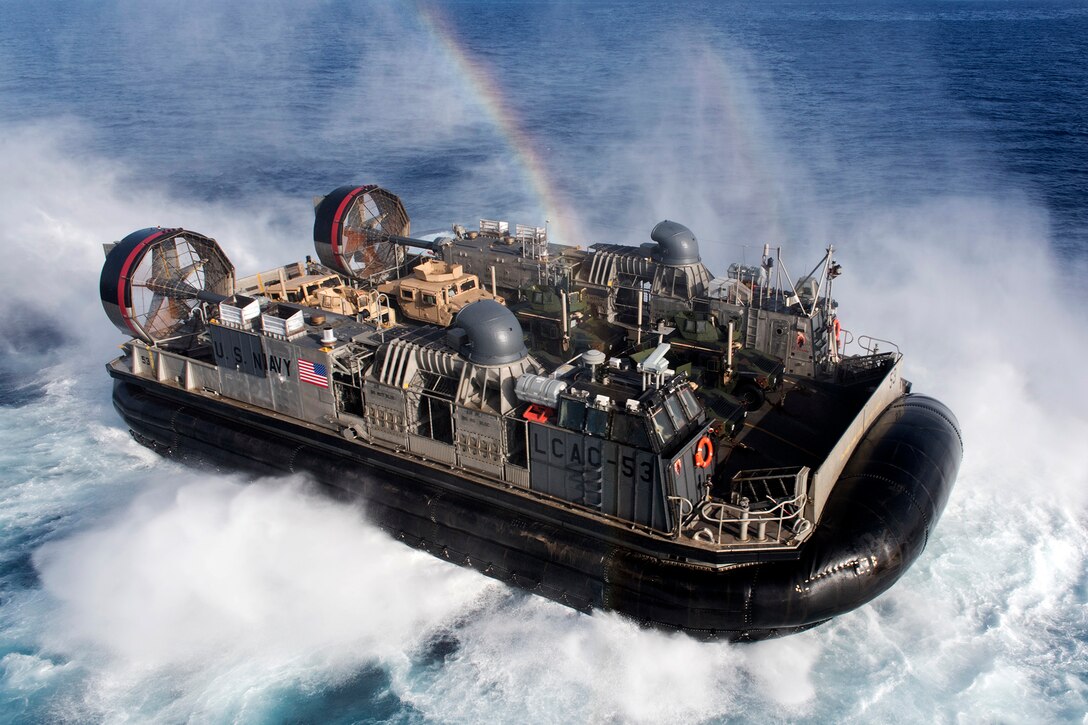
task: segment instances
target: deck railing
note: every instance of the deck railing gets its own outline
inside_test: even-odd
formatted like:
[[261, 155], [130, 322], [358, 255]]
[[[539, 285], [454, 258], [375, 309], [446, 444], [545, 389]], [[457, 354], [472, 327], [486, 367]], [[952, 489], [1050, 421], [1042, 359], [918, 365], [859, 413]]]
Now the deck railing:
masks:
[[704, 502], [698, 508], [698, 522], [705, 524], [694, 533], [693, 538], [720, 546], [760, 544], [781, 545], [804, 538], [813, 526], [803, 515], [808, 502], [807, 487], [810, 468], [802, 467], [740, 471], [733, 478], [733, 493], [730, 501], [712, 499]]

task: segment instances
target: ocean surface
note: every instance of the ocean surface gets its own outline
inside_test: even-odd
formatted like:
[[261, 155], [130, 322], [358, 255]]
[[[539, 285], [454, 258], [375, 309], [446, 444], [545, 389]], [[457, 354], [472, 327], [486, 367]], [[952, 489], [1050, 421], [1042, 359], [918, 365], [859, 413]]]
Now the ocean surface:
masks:
[[[352, 2], [11, 2], [0, 7], [0, 722], [609, 722], [1088, 723], [1088, 211], [1088, 4], [1058, 1], [897, 2], [462, 2], [443, 4]], [[317, 496], [303, 478], [264, 480], [190, 470], [161, 459], [133, 442], [112, 408], [105, 365], [122, 341], [97, 302], [103, 244], [150, 225], [183, 226], [217, 238], [243, 274], [311, 254], [312, 199], [346, 183], [379, 183], [403, 197], [416, 232], [490, 217], [543, 226], [556, 241], [642, 243], [661, 218], [691, 226], [712, 269], [756, 260], [764, 242], [781, 247], [789, 265], [811, 267], [830, 243], [846, 271], [835, 288], [845, 326], [899, 344], [915, 389], [946, 401], [960, 418], [967, 446], [959, 481], [923, 557], [894, 588], [865, 607], [805, 634], [754, 645], [707, 644], [639, 628], [612, 614], [583, 615], [400, 546], [367, 523], [361, 510]]]

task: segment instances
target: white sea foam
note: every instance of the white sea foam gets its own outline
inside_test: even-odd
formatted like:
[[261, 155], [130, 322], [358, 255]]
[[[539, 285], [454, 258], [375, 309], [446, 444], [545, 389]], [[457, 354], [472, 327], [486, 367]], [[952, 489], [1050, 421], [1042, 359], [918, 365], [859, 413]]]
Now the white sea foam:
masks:
[[[55, 320], [63, 332], [79, 338], [84, 351], [101, 352], [119, 340], [97, 304], [99, 272], [104, 257], [102, 243], [117, 241], [132, 231], [151, 226], [181, 226], [219, 239], [236, 265], [244, 270], [278, 263], [304, 251], [311, 236], [307, 219], [310, 213], [309, 200], [268, 198], [254, 204], [241, 199], [219, 204], [193, 203], [169, 197], [161, 180], [136, 176], [122, 164], [87, 151], [94, 138], [95, 131], [72, 119], [5, 127], [0, 135], [0, 158], [5, 159], [4, 193], [0, 195], [0, 246], [5, 252], [5, 263], [0, 266], [0, 284], [6, 292], [0, 303], [8, 316], [28, 307]], [[292, 226], [283, 227], [280, 221], [282, 209], [293, 209]]]
[[[494, 586], [482, 577], [405, 548], [362, 522], [359, 509], [310, 492], [298, 481], [264, 481], [248, 486], [218, 475], [173, 470], [165, 463], [132, 504], [98, 525], [43, 546], [34, 556], [50, 612], [42, 618], [40, 638], [44, 651], [66, 658], [88, 672], [88, 704], [96, 708], [132, 708], [157, 717], [174, 718], [190, 710], [217, 719], [227, 712], [263, 708], [254, 699], [283, 687], [323, 688], [345, 680], [361, 667], [375, 663], [395, 670], [404, 666], [407, 652]], [[158, 691], [169, 680], [171, 690]]]

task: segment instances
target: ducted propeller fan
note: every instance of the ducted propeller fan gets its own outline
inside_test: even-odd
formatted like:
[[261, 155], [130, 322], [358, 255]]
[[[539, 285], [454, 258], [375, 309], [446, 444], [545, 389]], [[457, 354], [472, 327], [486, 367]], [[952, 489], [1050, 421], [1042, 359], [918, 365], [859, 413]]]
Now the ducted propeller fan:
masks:
[[183, 229], [148, 228], [131, 233], [108, 251], [100, 279], [100, 296], [107, 315], [118, 329], [149, 344], [184, 345], [204, 327], [204, 317], [196, 312], [203, 302], [218, 303], [232, 294], [234, 285], [234, 267], [214, 239]]
[[404, 262], [406, 252], [403, 246], [392, 241], [396, 237], [407, 237], [410, 230], [410, 220], [401, 201], [395, 194], [375, 185], [360, 186], [342, 186], [317, 202], [314, 230], [314, 238], [317, 254], [323, 264], [352, 277], [372, 280], [395, 269]]

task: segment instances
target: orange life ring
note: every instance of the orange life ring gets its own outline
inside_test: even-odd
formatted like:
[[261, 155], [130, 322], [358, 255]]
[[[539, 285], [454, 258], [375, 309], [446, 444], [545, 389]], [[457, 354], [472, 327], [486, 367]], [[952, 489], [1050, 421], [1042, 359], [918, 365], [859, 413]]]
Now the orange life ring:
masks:
[[713, 459], [713, 445], [709, 436], [703, 435], [697, 443], [694, 454], [694, 463], [696, 467], [704, 469], [708, 467]]
[[674, 462], [674, 472], [678, 477], [682, 472], [682, 463], [681, 459], [677, 458]]

